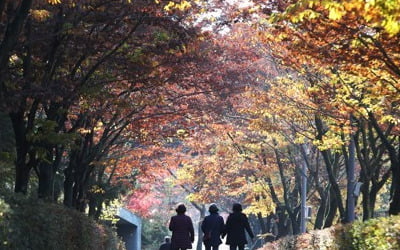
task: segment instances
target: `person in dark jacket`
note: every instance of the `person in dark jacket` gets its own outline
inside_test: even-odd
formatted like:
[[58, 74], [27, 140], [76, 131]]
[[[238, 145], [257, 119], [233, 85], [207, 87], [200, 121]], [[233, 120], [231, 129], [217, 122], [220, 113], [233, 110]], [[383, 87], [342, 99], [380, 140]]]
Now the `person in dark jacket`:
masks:
[[210, 205], [209, 210], [210, 215], [206, 216], [203, 221], [201, 225], [202, 232], [204, 233], [203, 240], [204, 245], [206, 250], [218, 250], [219, 246], [222, 242], [220, 236], [222, 235], [224, 228], [224, 221], [222, 217], [218, 213], [219, 209], [218, 208], [215, 204], [211, 204], [213, 205]]
[[160, 246], [159, 250], [170, 250], [171, 248], [171, 246], [170, 237], [166, 236], [165, 238], [165, 242]]
[[238, 203], [234, 203], [232, 209], [234, 213], [230, 213], [227, 219], [223, 236], [227, 235], [226, 244], [230, 246], [230, 250], [234, 250], [238, 249], [240, 250], [244, 250], [244, 247], [247, 242], [245, 232], [246, 231], [253, 240], [254, 236], [252, 231], [247, 217], [242, 211], [242, 206]]
[[169, 226], [169, 230], [172, 231], [171, 246], [171, 250], [181, 250], [192, 249], [192, 244], [194, 241], [194, 230], [192, 221], [189, 216], [185, 215], [186, 207], [181, 203], [176, 209], [177, 215], [173, 216], [170, 221]]

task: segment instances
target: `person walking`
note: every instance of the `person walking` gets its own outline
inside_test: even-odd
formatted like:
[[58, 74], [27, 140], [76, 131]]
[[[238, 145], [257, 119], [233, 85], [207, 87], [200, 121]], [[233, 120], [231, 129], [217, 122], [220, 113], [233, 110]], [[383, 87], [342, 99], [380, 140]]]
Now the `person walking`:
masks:
[[170, 237], [166, 236], [164, 240], [165, 240], [164, 243], [160, 246], [159, 250], [170, 250], [171, 248], [171, 242]]
[[233, 212], [229, 214], [225, 227], [224, 231], [223, 236], [227, 235], [226, 244], [230, 246], [230, 250], [234, 250], [238, 249], [240, 250], [244, 250], [244, 247], [247, 243], [245, 230], [253, 240], [254, 236], [252, 231], [247, 217], [242, 211], [242, 206], [238, 203], [234, 203], [232, 210]]
[[206, 250], [218, 250], [219, 246], [222, 242], [220, 237], [223, 233], [224, 227], [224, 222], [223, 217], [218, 214], [219, 209], [218, 208], [215, 204], [211, 204], [209, 208], [209, 215], [205, 217], [201, 225], [202, 232], [204, 233], [203, 240], [204, 245]]
[[177, 215], [171, 217], [169, 225], [169, 230], [172, 231], [171, 244], [171, 250], [181, 250], [192, 249], [192, 244], [194, 241], [194, 229], [192, 221], [189, 216], [185, 215], [186, 209], [185, 205], [181, 204], [176, 208]]

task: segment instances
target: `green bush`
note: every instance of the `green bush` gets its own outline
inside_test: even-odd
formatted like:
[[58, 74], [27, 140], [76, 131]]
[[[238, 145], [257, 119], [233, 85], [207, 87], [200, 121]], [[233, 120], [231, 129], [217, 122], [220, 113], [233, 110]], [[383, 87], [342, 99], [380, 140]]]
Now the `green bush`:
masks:
[[341, 224], [321, 230], [314, 230], [307, 233], [295, 236], [286, 237], [274, 242], [266, 244], [262, 249], [275, 250], [307, 249], [346, 250], [383, 250], [400, 249], [400, 216], [391, 216], [372, 219], [364, 222], [357, 221], [352, 224], [341, 225]]
[[69, 250], [79, 249], [90, 250], [105, 250], [120, 249], [119, 241], [111, 229], [103, 225], [96, 223], [85, 215], [77, 211], [66, 208], [60, 205], [48, 203], [40, 200], [27, 198], [17, 195], [6, 199], [3, 196], [0, 200], [0, 249], [19, 249], [24, 250], [28, 249]]
[[149, 250], [158, 249], [161, 244], [165, 242], [165, 236], [170, 236], [170, 232], [165, 224], [165, 219], [160, 216], [155, 215], [150, 218], [146, 218], [142, 220], [142, 250]]
[[367, 221], [363, 223], [359, 222], [355, 222], [349, 232], [352, 239], [352, 245], [353, 249], [367, 250], [368, 249], [382, 250], [391, 249], [400, 249], [400, 216], [393, 216], [391, 217], [385, 217], [373, 219]]

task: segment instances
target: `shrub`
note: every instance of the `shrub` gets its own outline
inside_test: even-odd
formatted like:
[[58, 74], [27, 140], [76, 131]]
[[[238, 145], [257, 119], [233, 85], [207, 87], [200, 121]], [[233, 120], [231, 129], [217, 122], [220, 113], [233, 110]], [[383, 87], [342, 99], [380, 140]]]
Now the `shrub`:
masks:
[[48, 203], [40, 200], [28, 198], [16, 195], [6, 199], [0, 199], [0, 229], [1, 249], [44, 249], [71, 250], [76, 249], [95, 250], [110, 250], [119, 248], [118, 240], [112, 230], [105, 226], [97, 223], [83, 214], [75, 210], [68, 209], [60, 205]]
[[340, 224], [323, 230], [314, 230], [304, 234], [282, 238], [275, 242], [268, 243], [261, 249], [276, 250], [305, 249], [348, 250], [379, 250], [400, 249], [400, 216], [391, 216], [372, 219], [364, 222], [357, 221], [352, 224], [348, 224], [344, 225]]
[[349, 232], [352, 239], [352, 245], [353, 249], [367, 250], [368, 249], [382, 250], [391, 249], [400, 249], [400, 216], [393, 216], [391, 217], [385, 217], [373, 219], [367, 221], [363, 223], [359, 222], [355, 222]]

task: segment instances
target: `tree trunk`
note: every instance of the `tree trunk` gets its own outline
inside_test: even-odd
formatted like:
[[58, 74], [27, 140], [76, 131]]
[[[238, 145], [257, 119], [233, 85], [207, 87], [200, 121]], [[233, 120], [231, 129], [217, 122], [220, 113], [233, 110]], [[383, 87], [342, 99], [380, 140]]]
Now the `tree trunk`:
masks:
[[320, 206], [319, 206], [316, 217], [314, 227], [314, 229], [320, 229], [324, 228], [326, 213], [328, 199], [327, 201], [326, 197], [328, 196], [324, 195], [322, 196], [321, 197]]
[[44, 199], [51, 200], [50, 201], [54, 199], [54, 178], [59, 165], [61, 160], [61, 152], [63, 151], [54, 150], [53, 146], [49, 145], [46, 149], [47, 153], [46, 159], [41, 161], [38, 168], [39, 170], [38, 176], [39, 182], [38, 193], [38, 197]]
[[65, 206], [70, 208], [74, 205], [72, 204], [73, 198], [73, 176], [71, 162], [68, 167], [64, 170], [65, 179], [64, 182], [64, 200], [63, 202]]
[[91, 196], [90, 196], [88, 205], [89, 207], [88, 212], [88, 216], [94, 218], [95, 218], [97, 206], [97, 201], [95, 197]]
[[101, 202], [98, 202], [96, 212], [94, 217], [96, 221], [97, 220], [98, 220], [100, 216], [102, 213], [102, 211], [103, 207], [102, 207], [104, 199], [103, 201], [103, 198]]
[[362, 189], [363, 201], [362, 199], [363, 215], [363, 221], [367, 220], [373, 217], [373, 214], [371, 213], [370, 206], [371, 205], [370, 200], [370, 195], [369, 191], [370, 187], [370, 184], [368, 180], [362, 180], [363, 184]]
[[20, 5], [13, 20], [8, 23], [5, 33], [2, 40], [0, 44], [0, 69], [4, 69], [7, 68], [8, 60], [9, 60], [10, 52], [15, 45], [22, 30], [25, 21], [29, 13], [33, 0], [23, 0]]
[[285, 209], [283, 208], [279, 208], [277, 209], [278, 223], [278, 234], [277, 239], [280, 238], [284, 237], [291, 234], [290, 227], [289, 229], [289, 224], [291, 224], [292, 223], [288, 221], [289, 219], [289, 218], [285, 212]]
[[377, 194], [379, 190], [380, 189], [376, 189], [372, 188], [369, 195], [369, 208], [368, 210], [371, 217], [370, 218], [376, 217], [375, 216], [375, 205]]
[[[283, 191], [283, 197], [285, 205], [285, 210], [288, 214], [288, 218], [286, 218], [286, 220], [290, 220], [290, 223], [286, 223], [286, 226], [290, 225], [292, 229], [291, 233], [298, 234], [299, 230], [299, 224], [296, 217], [296, 213], [293, 208], [293, 204], [294, 202], [290, 199], [293, 198], [295, 193], [299, 193], [297, 188], [297, 192], [294, 190], [290, 195], [289, 191], [290, 187], [289, 188], [288, 183], [284, 172], [285, 166], [281, 158], [280, 153], [277, 149], [278, 148], [274, 148], [276, 162], [278, 166], [279, 170], [279, 177], [280, 175]], [[276, 142], [273, 143], [277, 144]]]
[[[334, 170], [334, 166], [333, 166], [330, 152], [327, 150], [323, 150], [325, 151], [321, 151], [324, 161], [328, 175], [329, 181], [332, 187], [331, 188], [330, 194], [333, 194], [336, 198], [331, 200], [333, 201], [334, 200], [339, 211], [341, 219], [345, 219], [345, 211], [342, 200], [342, 196], [340, 190], [340, 188], [336, 179], [336, 174]], [[322, 137], [324, 133], [322, 121], [317, 115], [315, 118], [316, 125], [318, 132], [317, 139], [322, 140]], [[332, 195], [331, 198], [333, 198]]]
[[265, 223], [264, 218], [263, 218], [261, 213], [257, 213], [257, 217], [260, 227], [262, 235], [263, 234], [267, 233], [267, 229]]
[[38, 197], [44, 199], [52, 200], [53, 189], [53, 185], [52, 185], [54, 177], [53, 175], [52, 164], [42, 161], [39, 165], [39, 182], [38, 193]]
[[201, 205], [201, 209], [200, 210], [198, 209], [200, 213], [200, 219], [198, 225], [197, 232], [198, 230], [198, 240], [196, 248], [196, 250], [202, 250], [203, 240], [203, 233], [201, 229], [201, 223], [205, 217], [206, 211], [206, 209], [204, 205]]
[[85, 185], [86, 187], [85, 183], [80, 183], [78, 191], [77, 201], [77, 205], [76, 207], [78, 211], [84, 212], [86, 208], [87, 204], [87, 195]]
[[79, 205], [78, 199], [79, 191], [80, 188], [77, 179], [76, 181], [76, 176], [74, 176], [74, 181], [72, 191], [72, 207], [76, 209], [80, 206]]
[[15, 183], [14, 190], [16, 193], [20, 193], [27, 194], [29, 181], [30, 175], [30, 169], [25, 165], [27, 164], [21, 164], [17, 162], [16, 167], [16, 178]]
[[[26, 194], [28, 189], [29, 180], [31, 168], [30, 164], [27, 163], [27, 158], [29, 147], [29, 145], [26, 139], [26, 130], [23, 110], [18, 112], [12, 113], [9, 114], [12, 124], [14, 132], [15, 137], [16, 151], [15, 174], [15, 184], [14, 189], [16, 193], [21, 193]], [[28, 159], [31, 161], [34, 159]]]
[[[391, 165], [392, 174], [391, 197], [392, 201], [391, 201], [389, 209], [389, 215], [395, 215], [400, 214], [400, 159], [399, 153], [396, 149], [398, 146], [398, 141], [391, 142], [388, 138], [387, 133], [388, 132], [384, 133], [381, 129], [373, 113], [368, 114], [372, 125], [385, 146], [388, 152]], [[392, 143], [396, 143], [396, 147], [392, 144]]]
[[331, 186], [329, 195], [330, 199], [328, 212], [325, 220], [324, 227], [324, 228], [331, 227], [333, 224], [334, 218], [336, 217], [338, 208], [337, 196], [335, 190]]
[[390, 204], [389, 211], [389, 215], [396, 215], [400, 214], [400, 178], [399, 174], [400, 171], [397, 170], [398, 166], [394, 166], [391, 168], [395, 169], [391, 172], [393, 172], [392, 177], [392, 189], [393, 191], [392, 196], [392, 200]]
[[300, 206], [298, 207], [290, 212], [291, 213], [288, 213], [291, 225], [291, 233], [295, 235], [300, 234]]

